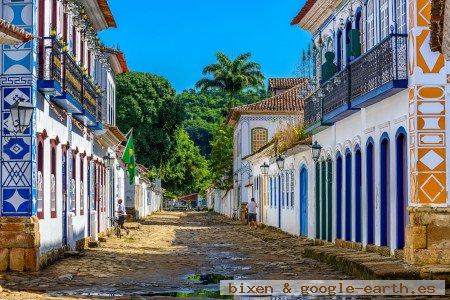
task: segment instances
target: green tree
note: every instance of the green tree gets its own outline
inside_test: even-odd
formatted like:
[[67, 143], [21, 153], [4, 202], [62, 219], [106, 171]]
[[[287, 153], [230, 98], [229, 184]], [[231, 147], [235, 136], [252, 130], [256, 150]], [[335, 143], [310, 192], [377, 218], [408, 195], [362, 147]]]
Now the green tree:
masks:
[[227, 190], [231, 188], [233, 183], [233, 128], [224, 123], [217, 128], [214, 134], [213, 140], [211, 142], [212, 151], [211, 154], [210, 162], [211, 180], [213, 185], [217, 188]]
[[234, 107], [235, 103], [235, 99], [238, 93], [248, 88], [258, 88], [263, 86], [264, 75], [262, 74], [260, 65], [257, 63], [249, 60], [252, 54], [248, 53], [245, 53], [238, 56], [235, 60], [231, 60], [228, 56], [221, 52], [216, 53], [217, 63], [207, 65], [202, 72], [205, 77], [200, 80], [196, 83], [196, 87], [204, 91], [213, 90], [217, 90], [225, 92], [229, 101], [227, 104], [228, 108]]
[[[209, 158], [211, 153], [211, 141], [214, 133], [223, 119], [223, 111], [227, 106], [226, 93], [222, 91], [198, 91], [191, 89], [178, 94], [177, 97], [184, 105], [186, 113], [186, 117], [184, 126], [190, 137], [199, 148], [205, 157]], [[236, 96], [236, 105], [253, 103], [262, 99], [268, 97], [268, 92], [263, 88], [258, 90], [248, 90], [240, 92]]]
[[173, 153], [161, 170], [163, 184], [169, 193], [168, 195], [174, 197], [195, 192], [204, 193], [210, 184], [209, 180], [210, 176], [207, 160], [200, 154], [200, 150], [192, 141], [186, 131], [182, 127], [177, 131], [176, 138], [176, 146]]
[[124, 132], [128, 132], [132, 127], [135, 142], [136, 152], [136, 158], [138, 162], [150, 168], [155, 167], [159, 169], [164, 162], [170, 156], [171, 152], [175, 145], [175, 135], [184, 118], [184, 106], [175, 96], [175, 92], [168, 81], [162, 77], [146, 73], [134, 72], [118, 75], [116, 82], [117, 100], [117, 125]]

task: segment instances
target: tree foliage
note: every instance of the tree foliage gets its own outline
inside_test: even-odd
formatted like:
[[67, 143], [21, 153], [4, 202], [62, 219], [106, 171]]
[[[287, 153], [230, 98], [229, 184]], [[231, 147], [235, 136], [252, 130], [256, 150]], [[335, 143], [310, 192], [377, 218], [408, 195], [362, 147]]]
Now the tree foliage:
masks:
[[226, 124], [222, 123], [215, 132], [213, 140], [211, 142], [212, 151], [210, 160], [211, 180], [213, 186], [220, 189], [227, 190], [232, 187], [233, 181], [233, 128]]
[[[190, 137], [196, 145], [200, 147], [201, 153], [208, 158], [211, 153], [211, 142], [214, 133], [218, 127], [224, 120], [224, 111], [228, 111], [227, 106], [226, 93], [221, 91], [197, 91], [192, 89], [181, 93], [176, 97], [185, 105], [186, 117], [184, 126]], [[267, 97], [268, 93], [264, 88], [257, 90], [247, 90], [239, 93], [235, 96], [237, 105], [253, 103]]]
[[182, 103], [175, 96], [175, 92], [168, 81], [162, 77], [146, 73], [134, 72], [118, 75], [116, 81], [117, 99], [116, 103], [117, 125], [124, 132], [128, 132], [132, 127], [135, 143], [137, 161], [149, 168], [154, 167], [159, 168], [170, 155], [175, 145], [175, 136], [177, 129], [182, 123], [184, 116], [184, 111]]
[[228, 108], [234, 107], [237, 94], [248, 88], [258, 88], [263, 86], [264, 75], [262, 74], [260, 65], [258, 63], [248, 60], [252, 57], [250, 53], [246, 53], [239, 55], [236, 59], [232, 60], [228, 56], [221, 52], [216, 53], [217, 62], [206, 66], [202, 72], [205, 77], [201, 79], [196, 83], [196, 87], [204, 91], [217, 90], [227, 93]]
[[186, 131], [182, 127], [177, 131], [176, 138], [176, 146], [171, 156], [164, 165], [161, 170], [163, 185], [169, 190], [169, 196], [175, 197], [196, 192], [204, 193], [206, 189], [210, 184], [209, 178], [210, 176], [207, 160], [202, 156], [199, 149], [189, 137]]

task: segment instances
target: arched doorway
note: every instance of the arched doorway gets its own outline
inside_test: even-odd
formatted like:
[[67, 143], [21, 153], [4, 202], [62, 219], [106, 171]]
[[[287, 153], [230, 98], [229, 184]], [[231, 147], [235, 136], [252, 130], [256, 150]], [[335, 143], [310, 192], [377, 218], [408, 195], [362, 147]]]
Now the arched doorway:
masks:
[[333, 178], [332, 171], [332, 162], [331, 157], [328, 157], [327, 162], [327, 235], [326, 240], [331, 241], [332, 239], [332, 182]]
[[303, 166], [300, 171], [300, 235], [305, 236], [307, 236], [308, 232], [307, 223], [308, 225], [308, 175], [307, 170], [305, 166]]
[[366, 192], [367, 192], [366, 196], [367, 200], [367, 244], [374, 244], [374, 212], [375, 214], [374, 196], [374, 145], [373, 141], [370, 137], [366, 146], [366, 169], [367, 187]]
[[387, 133], [384, 133], [380, 140], [380, 246], [387, 246], [389, 238], [389, 184], [390, 180], [389, 175], [389, 163], [390, 159], [389, 154], [389, 139]]
[[362, 213], [361, 194], [362, 182], [361, 177], [362, 173], [361, 162], [361, 151], [358, 145], [355, 150], [355, 242], [362, 242]]
[[327, 194], [326, 187], [327, 189], [326, 178], [326, 163], [324, 159], [321, 164], [321, 220], [321, 239], [324, 240], [326, 239], [326, 210]]
[[320, 238], [320, 187], [320, 163], [316, 161], [315, 168], [315, 211], [316, 219], [315, 230], [315, 234], [316, 238]]
[[345, 238], [347, 241], [351, 241], [352, 231], [352, 157], [351, 150], [347, 149], [345, 156]]
[[340, 153], [338, 153], [336, 157], [336, 238], [338, 239], [342, 239], [342, 185], [343, 179], [342, 170], [343, 172], [342, 159]]
[[396, 228], [397, 244], [397, 249], [403, 249], [405, 242], [405, 226], [407, 222], [406, 213], [405, 215], [407, 204], [407, 155], [406, 132], [402, 126], [397, 132], [396, 137], [396, 184], [397, 188], [396, 207], [396, 218], [397, 224]]

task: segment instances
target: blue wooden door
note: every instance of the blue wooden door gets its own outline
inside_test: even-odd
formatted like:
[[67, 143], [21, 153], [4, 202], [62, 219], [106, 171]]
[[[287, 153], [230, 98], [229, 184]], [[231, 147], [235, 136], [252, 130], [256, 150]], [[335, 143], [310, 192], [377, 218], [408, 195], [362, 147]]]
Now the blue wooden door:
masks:
[[67, 208], [68, 210], [67, 203], [67, 155], [65, 151], [62, 154], [62, 189], [63, 193], [62, 206], [62, 231], [63, 235], [62, 239], [62, 243], [64, 246], [68, 244], [67, 237]]
[[305, 167], [303, 167], [300, 172], [300, 234], [304, 236], [307, 236], [307, 224], [308, 224], [307, 220], [308, 216], [307, 212], [308, 208], [307, 199], [308, 191], [307, 176], [307, 171]]
[[375, 212], [374, 197], [374, 170], [373, 166], [374, 152], [373, 142], [367, 143], [367, 147], [366, 154], [367, 152], [366, 165], [367, 191], [367, 244], [374, 244], [374, 216]]

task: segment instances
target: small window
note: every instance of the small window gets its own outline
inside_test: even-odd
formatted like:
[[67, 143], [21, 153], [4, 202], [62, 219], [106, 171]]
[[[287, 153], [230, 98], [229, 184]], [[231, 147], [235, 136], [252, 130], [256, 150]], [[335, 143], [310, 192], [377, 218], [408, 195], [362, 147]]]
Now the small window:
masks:
[[268, 140], [268, 133], [267, 129], [263, 128], [253, 128], [251, 132], [252, 147], [252, 152], [256, 152], [257, 151], [265, 145], [267, 144]]
[[374, 0], [368, 0], [367, 5], [367, 50], [371, 49], [374, 46], [375, 42], [375, 26], [374, 5]]
[[51, 218], [56, 218], [57, 216], [57, 210], [56, 203], [57, 205], [56, 192], [57, 188], [56, 173], [56, 147], [57, 141], [53, 140], [51, 140], [51, 164], [50, 185], [50, 202]]
[[396, 2], [396, 17], [397, 29], [397, 33], [404, 34], [408, 33], [407, 32], [406, 11], [407, 3], [406, 5], [406, 0], [395, 0]]
[[293, 170], [290, 175], [290, 192], [291, 194], [290, 198], [291, 202], [291, 207], [294, 208], [294, 183], [295, 185], [294, 179], [294, 175]]
[[380, 0], [380, 26], [381, 40], [389, 35], [389, 1], [387, 0]]
[[71, 189], [71, 209], [74, 214], [76, 214], [76, 152], [73, 152], [72, 163], [72, 170]]
[[39, 134], [38, 138], [37, 155], [37, 183], [36, 181], [37, 189], [37, 217], [40, 219], [44, 219], [44, 134]]

